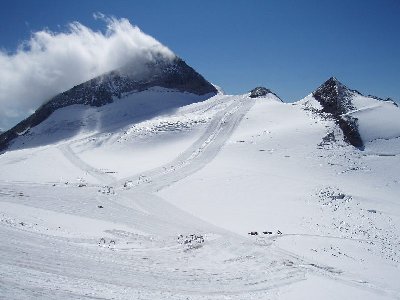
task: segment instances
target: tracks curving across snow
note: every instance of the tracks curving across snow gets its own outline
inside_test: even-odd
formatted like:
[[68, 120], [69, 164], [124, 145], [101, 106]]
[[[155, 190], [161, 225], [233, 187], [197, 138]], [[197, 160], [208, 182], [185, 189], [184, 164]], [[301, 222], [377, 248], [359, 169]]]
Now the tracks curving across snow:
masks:
[[240, 122], [245, 115], [255, 103], [254, 99], [243, 96], [239, 98], [235, 96], [233, 103], [224, 110], [218, 113], [212, 120], [205, 131], [199, 139], [177, 157], [173, 161], [149, 171], [122, 179], [116, 183], [120, 185], [129, 182], [133, 183], [132, 188], [148, 192], [155, 192], [196, 172], [202, 168], [214, 158], [224, 145]]
[[99, 170], [91, 166], [85, 162], [77, 155], [73, 152], [69, 144], [70, 143], [63, 143], [58, 146], [58, 147], [65, 157], [74, 165], [79, 168], [83, 171], [97, 179], [100, 183], [107, 184], [111, 184], [115, 181], [114, 177]]

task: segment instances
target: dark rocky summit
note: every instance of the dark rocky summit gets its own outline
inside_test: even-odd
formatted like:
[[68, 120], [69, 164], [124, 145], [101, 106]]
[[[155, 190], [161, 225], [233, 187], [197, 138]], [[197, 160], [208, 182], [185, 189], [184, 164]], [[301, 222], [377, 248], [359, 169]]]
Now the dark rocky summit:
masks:
[[250, 97], [253, 98], [263, 97], [270, 93], [273, 93], [270, 90], [264, 87], [257, 87], [250, 91]]
[[272, 94], [276, 96], [277, 98], [283, 102], [278, 96], [269, 89], [268, 89], [264, 87], [256, 87], [250, 91], [250, 98], [259, 98], [267, 96], [268, 94]]
[[343, 132], [345, 141], [357, 148], [363, 149], [364, 145], [358, 130], [358, 119], [345, 115], [347, 113], [355, 109], [351, 101], [354, 94], [361, 94], [355, 90], [351, 90], [341, 83], [335, 78], [331, 77], [316, 90], [313, 93], [313, 97], [322, 105], [322, 112], [330, 114]]
[[102, 75], [74, 87], [69, 90], [57, 95], [44, 104], [39, 108], [30, 116], [9, 130], [0, 135], [0, 151], [6, 150], [10, 142], [24, 132], [46, 120], [52, 113], [58, 109], [72, 105], [79, 104], [99, 107], [111, 103], [115, 100], [131, 93], [143, 91], [156, 86], [199, 95], [209, 94], [217, 94], [217, 89], [192, 68], [185, 63], [182, 59], [176, 57], [171, 60], [161, 59], [147, 63], [138, 70], [135, 70], [135, 66], [126, 66], [120, 69]]

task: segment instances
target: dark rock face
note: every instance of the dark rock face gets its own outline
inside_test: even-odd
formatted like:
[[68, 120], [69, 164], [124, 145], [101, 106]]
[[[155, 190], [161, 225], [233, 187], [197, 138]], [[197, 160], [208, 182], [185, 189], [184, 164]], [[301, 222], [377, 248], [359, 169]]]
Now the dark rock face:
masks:
[[351, 101], [352, 95], [357, 94], [361, 94], [357, 91], [348, 89], [346, 86], [339, 82], [336, 78], [332, 77], [320, 86], [317, 90], [313, 92], [313, 97], [322, 105], [322, 112], [330, 114], [332, 116], [343, 132], [345, 140], [348, 143], [359, 149], [363, 149], [364, 145], [358, 130], [358, 120], [349, 116], [342, 116], [345, 114], [355, 109]]
[[351, 91], [345, 86], [339, 82], [336, 78], [332, 77], [324, 83], [315, 91], [313, 93], [314, 98], [321, 104], [323, 108], [323, 112], [329, 113], [333, 115], [340, 115], [348, 112], [354, 109], [354, 108], [351, 102]]
[[358, 130], [358, 120], [359, 119], [348, 116], [344, 117], [342, 117], [338, 118], [337, 123], [338, 121], [339, 126], [343, 132], [345, 141], [353, 146], [362, 150], [364, 148], [364, 144], [361, 138], [360, 134]]
[[6, 132], [0, 134], [0, 151], [6, 150], [10, 142], [28, 129], [38, 125], [49, 117], [52, 113], [58, 109], [72, 105], [77, 104], [87, 105], [99, 107], [113, 102], [115, 98], [121, 98], [126, 94], [143, 91], [156, 86], [172, 89], [182, 92], [186, 92], [199, 95], [212, 94], [217, 94], [216, 88], [182, 60], [177, 57], [171, 61], [160, 60], [146, 64], [139, 77], [132, 72], [133, 67], [127, 67], [107, 73], [74, 87], [67, 91], [57, 95], [44, 104], [30, 116]]
[[278, 96], [269, 89], [268, 89], [264, 87], [257, 87], [250, 91], [250, 98], [255, 98], [264, 97], [269, 94], [273, 94], [274, 95], [280, 100], [283, 102]]
[[250, 97], [252, 98], [263, 97], [270, 93], [272, 93], [271, 90], [268, 89], [264, 87], [257, 87], [250, 91]]

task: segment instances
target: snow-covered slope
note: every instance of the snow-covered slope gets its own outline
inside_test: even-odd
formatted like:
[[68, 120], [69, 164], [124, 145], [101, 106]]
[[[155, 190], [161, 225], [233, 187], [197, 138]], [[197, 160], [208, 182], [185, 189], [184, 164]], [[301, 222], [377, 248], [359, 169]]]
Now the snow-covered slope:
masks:
[[[153, 87], [98, 107], [73, 105], [57, 109], [46, 120], [14, 140], [9, 150], [0, 156], [0, 258], [0, 296], [9, 299], [38, 298], [51, 299], [97, 298], [124, 299], [355, 299], [398, 299], [400, 295], [398, 280], [400, 273], [400, 184], [400, 142], [396, 135], [397, 123], [386, 123], [385, 132], [387, 140], [382, 140], [382, 131], [373, 132], [362, 124], [370, 110], [377, 125], [384, 108], [385, 118], [393, 112], [395, 118], [398, 108], [391, 104], [351, 92], [350, 105], [338, 105], [337, 113], [325, 111], [327, 106], [315, 93], [294, 104], [284, 103], [268, 89], [256, 89], [244, 95], [200, 95], [158, 87]], [[348, 115], [356, 120], [364, 151], [351, 145], [338, 121]]]

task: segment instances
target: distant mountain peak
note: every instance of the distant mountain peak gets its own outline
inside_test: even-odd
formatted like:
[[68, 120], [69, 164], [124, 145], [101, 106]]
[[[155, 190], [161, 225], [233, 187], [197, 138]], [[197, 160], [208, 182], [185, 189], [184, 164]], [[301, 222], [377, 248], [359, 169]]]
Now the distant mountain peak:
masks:
[[271, 90], [267, 89], [268, 88], [262, 87], [260, 86], [255, 88], [250, 91], [250, 97], [253, 98], [261, 97], [265, 96], [270, 93], [272, 93]]
[[335, 77], [331, 77], [315, 90], [313, 93], [314, 98], [320, 103], [323, 108], [323, 112], [330, 113], [335, 116], [338, 116], [348, 112], [354, 108], [351, 102], [351, 96], [355, 91], [350, 90], [348, 87], [343, 84]]
[[278, 95], [271, 91], [271, 90], [261, 86], [255, 88], [250, 91], [250, 98], [259, 98], [267, 96], [269, 94], [271, 94], [275, 96], [281, 101], [283, 102]]
[[335, 77], [333, 76], [329, 78], [325, 83], [332, 82], [330, 83], [334, 83], [338, 85], [342, 85], [345, 86]]
[[356, 90], [352, 90], [349, 88], [335, 77], [333, 76], [332, 76], [321, 85], [320, 88], [324, 86], [328, 86], [335, 87], [339, 89], [342, 89], [347, 90], [352, 92]]
[[343, 132], [346, 141], [356, 147], [362, 149], [364, 145], [358, 130], [358, 124], [357, 119], [352, 118], [349, 116], [343, 116], [347, 113], [355, 109], [355, 108], [352, 102], [352, 95], [361, 93], [354, 90], [351, 90], [343, 84], [335, 77], [331, 77], [326, 81], [312, 93], [313, 97], [319, 102], [322, 108], [322, 112], [330, 114], [335, 120]]

